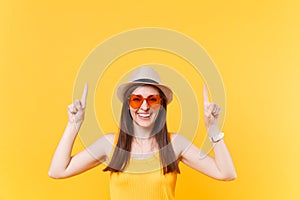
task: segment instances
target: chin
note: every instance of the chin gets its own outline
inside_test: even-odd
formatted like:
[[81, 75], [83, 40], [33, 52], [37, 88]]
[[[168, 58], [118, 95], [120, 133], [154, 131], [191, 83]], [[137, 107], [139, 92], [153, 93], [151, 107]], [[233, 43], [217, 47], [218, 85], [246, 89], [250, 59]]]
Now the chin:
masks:
[[[153, 116], [152, 115], [150, 119], [146, 120], [140, 119], [139, 118], [137, 115], [136, 118], [135, 123], [141, 127], [148, 128], [152, 127], [154, 125], [155, 119], [156, 118]], [[152, 117], [153, 117], [154, 117], [153, 119]]]
[[135, 123], [141, 127], [148, 128], [153, 126], [154, 122], [146, 122], [137, 120]]

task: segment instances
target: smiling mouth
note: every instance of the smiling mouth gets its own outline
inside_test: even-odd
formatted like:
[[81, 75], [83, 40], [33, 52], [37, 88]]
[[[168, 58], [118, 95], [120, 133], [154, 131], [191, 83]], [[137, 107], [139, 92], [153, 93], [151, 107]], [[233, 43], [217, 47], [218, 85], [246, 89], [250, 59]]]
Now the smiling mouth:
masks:
[[149, 113], [138, 113], [137, 115], [142, 118], [146, 119], [150, 118], [151, 114]]

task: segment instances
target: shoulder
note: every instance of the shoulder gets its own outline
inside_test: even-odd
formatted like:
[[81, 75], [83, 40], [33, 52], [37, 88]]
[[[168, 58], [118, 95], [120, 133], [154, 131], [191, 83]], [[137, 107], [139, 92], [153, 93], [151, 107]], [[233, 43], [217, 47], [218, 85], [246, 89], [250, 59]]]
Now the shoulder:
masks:
[[115, 133], [108, 133], [108, 134], [104, 134], [104, 135], [100, 137], [89, 146], [88, 149], [91, 152], [96, 152], [101, 153], [101, 152], [106, 154], [108, 156], [110, 153], [114, 144]]
[[114, 143], [115, 135], [115, 133], [110, 133], [106, 134], [102, 137], [111, 143], [112, 145]]
[[185, 137], [181, 134], [177, 133], [171, 133], [171, 140], [173, 144], [174, 142], [177, 143], [190, 143], [190, 141]]
[[178, 138], [183, 137], [181, 134], [177, 133], [170, 133], [170, 135], [173, 142], [173, 139], [176, 139], [176, 137], [180, 137]]
[[182, 135], [178, 133], [172, 133], [171, 136], [171, 142], [176, 155], [179, 156], [192, 144], [187, 138]]
[[105, 143], [109, 144], [113, 144], [115, 136], [115, 134], [113, 133], [107, 133], [109, 134], [105, 134], [97, 139], [94, 143], [99, 143], [103, 144]]

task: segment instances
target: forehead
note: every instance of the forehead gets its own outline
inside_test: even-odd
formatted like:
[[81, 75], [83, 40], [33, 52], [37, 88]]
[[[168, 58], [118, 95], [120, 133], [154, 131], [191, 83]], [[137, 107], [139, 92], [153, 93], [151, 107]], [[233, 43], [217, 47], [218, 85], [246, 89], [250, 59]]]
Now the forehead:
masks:
[[156, 88], [152, 86], [146, 85], [148, 86], [140, 86], [135, 89], [132, 93], [133, 94], [140, 94], [144, 96], [155, 95], [159, 94], [159, 90]]

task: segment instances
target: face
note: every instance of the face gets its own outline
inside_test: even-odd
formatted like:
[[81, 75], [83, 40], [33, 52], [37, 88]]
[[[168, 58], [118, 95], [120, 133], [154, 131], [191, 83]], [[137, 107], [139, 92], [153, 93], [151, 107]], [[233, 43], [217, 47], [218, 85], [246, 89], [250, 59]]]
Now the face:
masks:
[[[158, 115], [161, 106], [157, 101], [159, 97], [159, 92], [155, 87], [149, 86], [140, 86], [135, 89], [132, 93], [132, 95], [138, 95], [131, 99], [133, 102], [132, 106], [128, 106], [130, 107], [130, 112], [134, 123], [142, 127], [149, 128], [147, 127], [152, 127]], [[138, 103], [141, 99], [142, 103], [139, 107], [137, 107]]]

